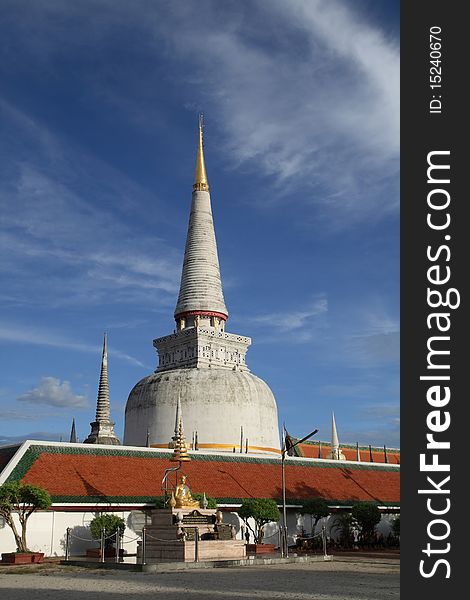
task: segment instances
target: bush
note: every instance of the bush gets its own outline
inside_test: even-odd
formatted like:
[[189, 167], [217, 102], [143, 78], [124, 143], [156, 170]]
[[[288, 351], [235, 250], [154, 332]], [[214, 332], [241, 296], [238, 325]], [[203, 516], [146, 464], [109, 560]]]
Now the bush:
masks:
[[115, 541], [116, 531], [121, 537], [124, 533], [125, 529], [125, 523], [124, 519], [114, 514], [107, 513], [96, 517], [90, 522], [90, 530], [92, 537], [96, 540], [100, 541], [103, 528], [105, 530], [106, 546], [112, 545]]

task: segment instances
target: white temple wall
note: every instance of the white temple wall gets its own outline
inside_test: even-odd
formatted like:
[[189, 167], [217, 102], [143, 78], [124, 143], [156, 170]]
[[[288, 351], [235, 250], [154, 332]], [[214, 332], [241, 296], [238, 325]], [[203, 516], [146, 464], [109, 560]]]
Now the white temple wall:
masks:
[[[84, 510], [83, 512], [55, 511], [40, 511], [33, 513], [28, 522], [27, 533], [28, 548], [33, 551], [42, 552], [49, 557], [65, 557], [65, 544], [67, 527], [71, 527], [70, 556], [85, 556], [87, 548], [96, 548], [100, 543], [92, 539], [89, 527], [90, 522], [99, 512]], [[145, 522], [145, 512], [137, 511], [115, 511], [111, 513], [122, 517], [126, 522], [123, 547], [127, 554], [135, 554], [137, 549], [137, 536], [140, 540], [140, 531]], [[12, 531], [7, 525], [0, 521], [0, 553], [16, 551], [16, 545]], [[224, 510], [224, 523], [235, 525], [236, 539], [244, 539], [245, 525], [238, 513]], [[265, 542], [274, 544], [278, 547], [278, 523], [269, 523], [265, 528]], [[288, 543], [295, 543], [295, 525], [297, 518], [295, 513], [289, 514], [288, 519], [290, 534]], [[250, 523], [254, 530], [254, 522], [250, 519]], [[18, 520], [15, 516], [15, 521], [19, 529]], [[254, 538], [251, 533], [251, 544]]]
[[[27, 542], [30, 550], [43, 553], [50, 557], [60, 557], [65, 555], [66, 528], [70, 526], [72, 535], [70, 546], [70, 555], [85, 555], [88, 548], [98, 547], [100, 543], [92, 539], [89, 527], [90, 521], [99, 513], [85, 510], [81, 512], [55, 511], [41, 511], [33, 513], [28, 521], [27, 530]], [[126, 529], [124, 533], [124, 548], [128, 554], [135, 554], [137, 546], [137, 541], [132, 541], [139, 535], [132, 528], [133, 520], [130, 511], [115, 511], [111, 513], [120, 516], [126, 521]], [[17, 551], [14, 536], [9, 526], [0, 519], [0, 553]], [[21, 531], [17, 517], [15, 515], [15, 521], [19, 532]]]
[[[34, 513], [28, 520], [27, 539], [30, 550], [44, 553], [47, 557], [61, 557], [65, 555], [66, 528], [70, 526], [72, 535], [70, 546], [70, 556], [84, 556], [88, 548], [98, 547], [99, 543], [91, 538], [89, 523], [99, 512], [85, 510], [81, 512], [55, 511], [42, 511]], [[123, 547], [127, 554], [135, 554], [137, 550], [137, 538], [140, 538], [140, 531], [146, 520], [144, 511], [116, 511], [112, 513], [124, 518], [126, 525], [123, 541]], [[308, 536], [311, 531], [311, 521], [309, 515], [302, 515], [292, 509], [288, 509], [287, 516], [289, 545], [294, 545], [303, 528]], [[7, 552], [14, 552], [16, 548], [14, 537], [10, 528], [0, 518], [0, 553]], [[224, 510], [224, 522], [235, 526], [237, 539], [245, 539], [244, 534], [246, 530], [244, 521], [239, 517], [238, 513]], [[325, 519], [320, 519], [315, 528], [315, 534], [321, 533], [322, 524], [326, 524], [327, 536], [334, 540], [338, 539], [339, 533], [334, 527], [337, 515], [331, 515]], [[264, 542], [273, 544], [279, 548], [279, 523], [272, 523], [265, 525]], [[386, 538], [391, 531], [392, 521], [398, 515], [389, 513], [384, 513], [377, 529], [378, 534]], [[253, 536], [250, 531], [250, 543], [253, 543]], [[253, 520], [249, 519], [251, 526], [255, 529]], [[19, 521], [15, 519], [18, 527]]]

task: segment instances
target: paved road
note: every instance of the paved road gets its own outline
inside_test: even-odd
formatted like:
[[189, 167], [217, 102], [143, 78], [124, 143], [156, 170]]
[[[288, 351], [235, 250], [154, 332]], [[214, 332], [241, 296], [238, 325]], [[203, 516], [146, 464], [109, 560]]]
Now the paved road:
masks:
[[320, 563], [302, 563], [256, 567], [189, 571], [161, 574], [89, 570], [71, 567], [53, 567], [41, 569], [37, 573], [0, 570], [0, 597], [5, 600], [208, 600], [325, 600], [386, 600], [399, 598], [399, 565], [398, 560], [349, 560]]

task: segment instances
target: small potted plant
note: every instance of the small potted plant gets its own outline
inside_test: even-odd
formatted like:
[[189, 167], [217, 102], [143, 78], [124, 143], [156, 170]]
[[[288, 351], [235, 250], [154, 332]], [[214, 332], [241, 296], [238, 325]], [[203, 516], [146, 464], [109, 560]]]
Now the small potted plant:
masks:
[[[264, 529], [264, 525], [271, 522], [278, 522], [280, 518], [280, 513], [276, 503], [273, 499], [265, 498], [249, 498], [244, 500], [238, 512], [240, 516], [245, 522], [246, 527], [251, 531], [254, 537], [254, 544], [247, 544], [247, 552], [262, 553], [274, 552], [275, 548], [275, 544], [267, 544], [263, 543]], [[255, 528], [253, 529], [249, 522], [250, 517], [254, 522]]]
[[[104, 558], [113, 557], [117, 554], [113, 543], [117, 541], [117, 536], [122, 537], [125, 530], [125, 522], [123, 518], [113, 514], [106, 513], [95, 517], [90, 523], [90, 531], [93, 538], [99, 542], [101, 542], [103, 531], [104, 533]], [[87, 550], [87, 557], [101, 558], [101, 544], [100, 547]], [[123, 555], [123, 551], [121, 548], [118, 554]]]

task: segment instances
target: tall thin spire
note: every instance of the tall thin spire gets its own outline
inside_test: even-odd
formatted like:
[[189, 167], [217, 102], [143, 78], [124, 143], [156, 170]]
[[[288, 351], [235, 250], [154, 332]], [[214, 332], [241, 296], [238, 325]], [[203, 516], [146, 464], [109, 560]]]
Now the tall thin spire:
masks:
[[334, 413], [333, 411], [332, 416], [332, 436], [331, 440], [332, 450], [338, 450], [339, 448], [339, 442], [336, 425]]
[[100, 378], [99, 383], [95, 422], [90, 423], [91, 427], [91, 433], [83, 443], [98, 444], [103, 444], [120, 445], [120, 441], [116, 435], [114, 429], [114, 423], [110, 419], [110, 400], [109, 393], [108, 370], [107, 343], [107, 335], [105, 331], [104, 336]]
[[179, 295], [174, 315], [179, 329], [200, 325], [217, 327], [221, 326], [228, 316], [223, 294], [216, 240], [212, 214], [211, 201], [205, 168], [202, 137], [203, 122], [200, 115], [199, 122], [199, 138], [196, 165], [195, 181], [193, 187], [191, 211], [187, 235]]
[[345, 460], [345, 455], [341, 451], [337, 431], [334, 413], [333, 411], [332, 416], [332, 431], [331, 446], [331, 450], [327, 458], [331, 458], [335, 460]]
[[203, 140], [203, 130], [204, 124], [203, 115], [204, 114], [200, 113], [199, 118], [199, 135], [198, 148], [196, 162], [195, 177], [193, 187], [193, 191], [208, 191], [209, 189], [204, 159]]
[[78, 443], [78, 439], [76, 433], [75, 418], [73, 418], [69, 442], [72, 443]]
[[96, 413], [96, 421], [105, 420], [110, 420], [110, 403], [109, 392], [108, 369], [107, 344], [107, 335], [105, 331], [104, 335], [100, 377]]

